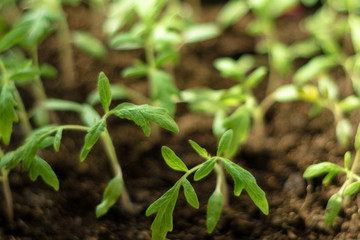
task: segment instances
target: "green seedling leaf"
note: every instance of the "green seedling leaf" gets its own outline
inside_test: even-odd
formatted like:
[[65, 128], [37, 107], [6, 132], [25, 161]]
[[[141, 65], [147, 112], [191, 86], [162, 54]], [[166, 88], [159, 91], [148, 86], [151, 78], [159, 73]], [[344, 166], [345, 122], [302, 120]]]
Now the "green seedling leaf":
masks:
[[[7, 153], [1, 158], [0, 164], [0, 168], [3, 168], [5, 165], [7, 170], [8, 169], [10, 168], [7, 166], [14, 165], [12, 162], [14, 162], [15, 158], [14, 160], [14, 152], [12, 151]], [[15, 167], [17, 164], [16, 162]]]
[[320, 77], [320, 79], [318, 81], [318, 85], [319, 91], [323, 98], [334, 101], [337, 100], [339, 95], [338, 88], [333, 79], [332, 79], [328, 76], [327, 75]]
[[168, 113], [166, 109], [159, 107], [155, 107], [147, 105], [148, 104], [142, 105], [136, 105], [129, 103], [122, 103], [112, 110], [115, 115], [120, 118], [125, 118], [133, 121], [142, 128], [146, 136], [149, 136], [151, 130], [149, 121], [153, 121], [162, 127], [170, 131], [175, 132], [179, 132], [178, 126]]
[[18, 119], [15, 108], [17, 104], [12, 94], [15, 90], [7, 85], [3, 85], [3, 86], [0, 85], [0, 118], [0, 137], [5, 145], [8, 145], [10, 141], [12, 131], [12, 127], [13, 123], [18, 121]]
[[28, 27], [29, 27], [28, 24], [21, 24], [15, 27], [14, 27], [1, 38], [0, 43], [0, 52], [2, 52], [10, 48], [20, 42], [24, 39], [27, 33]]
[[30, 68], [22, 69], [21, 69], [15, 72], [10, 75], [10, 79], [13, 81], [26, 80], [31, 80], [35, 77], [40, 75], [40, 72], [37, 70], [33, 68], [29, 67]]
[[167, 232], [172, 231], [173, 229], [173, 216], [172, 216], [178, 196], [180, 187], [179, 183], [177, 183], [157, 200], [149, 206], [146, 212], [146, 216], [149, 216], [157, 212], [157, 214], [151, 226], [152, 234], [152, 240], [164, 240], [166, 236]]
[[177, 171], [182, 171], [187, 172], [188, 170], [188, 169], [183, 161], [169, 148], [165, 146], [163, 146], [161, 150], [163, 158], [169, 167]]
[[39, 148], [39, 149], [43, 149], [48, 147], [54, 144], [54, 139], [56, 139], [52, 136], [48, 136], [40, 143]]
[[82, 110], [82, 105], [78, 103], [66, 100], [58, 99], [48, 99], [42, 103], [42, 107], [48, 110], [61, 111], [70, 111], [79, 112], [79, 114]]
[[135, 35], [131, 33], [125, 32], [127, 33], [121, 33], [114, 36], [110, 41], [110, 46], [115, 49], [118, 50], [131, 50], [138, 49], [142, 47], [142, 41], [140, 37]]
[[147, 65], [141, 64], [143, 65], [139, 65], [126, 68], [123, 70], [122, 75], [127, 78], [130, 77], [141, 77], [146, 75], [148, 71], [148, 69]]
[[352, 126], [351, 122], [347, 119], [343, 119], [339, 121], [336, 126], [336, 132], [337, 138], [341, 145], [343, 146], [347, 146], [349, 143], [350, 139], [352, 135]]
[[207, 176], [213, 169], [216, 163], [217, 158], [212, 158], [203, 163], [202, 166], [195, 172], [194, 176], [194, 180], [197, 181], [198, 181]]
[[[118, 84], [114, 85], [110, 85], [112, 100], [120, 100], [125, 99], [130, 97], [129, 89], [126, 87], [122, 85]], [[88, 96], [86, 102], [91, 105], [93, 106], [96, 104], [101, 102], [98, 92], [99, 91], [92, 91]]]
[[168, 110], [170, 115], [174, 117], [175, 111], [175, 107], [176, 107], [174, 99], [179, 96], [178, 90], [174, 84], [172, 80], [172, 76], [169, 74], [165, 72], [160, 70], [156, 70], [154, 74], [154, 83], [153, 81], [154, 86], [152, 94], [152, 99], [154, 102], [158, 101], [160, 102], [160, 106], [163, 107]]
[[98, 80], [98, 90], [100, 99], [105, 112], [107, 113], [109, 111], [109, 107], [111, 103], [112, 97], [111, 93], [111, 89], [109, 81], [105, 74], [102, 71], [99, 75]]
[[215, 228], [216, 224], [217, 224], [221, 214], [223, 206], [223, 202], [224, 198], [222, 192], [218, 190], [215, 190], [208, 200], [207, 211], [206, 224], [208, 233], [212, 233]]
[[191, 146], [201, 157], [208, 158], [209, 156], [209, 155], [206, 149], [202, 148], [200, 145], [195, 142], [191, 140], [189, 140], [189, 142]]
[[43, 143], [43, 141], [49, 137], [53, 132], [57, 130], [57, 126], [53, 126], [49, 125], [51, 126], [46, 126], [33, 131], [26, 139], [24, 144], [17, 149], [16, 149], [13, 160], [10, 164], [7, 165], [7, 168], [12, 168], [16, 166], [20, 161], [22, 161], [22, 165], [25, 170], [29, 170], [32, 164], [32, 162], [35, 157], [38, 150], [47, 145], [49, 144], [47, 142]]
[[122, 192], [123, 188], [124, 185], [123, 180], [119, 175], [117, 175], [109, 182], [103, 194], [102, 201], [101, 203], [97, 205], [96, 210], [96, 217], [98, 218], [106, 214], [111, 207], [116, 203], [120, 196]]
[[303, 84], [309, 81], [315, 77], [315, 76], [324, 71], [336, 65], [336, 63], [333, 59], [332, 57], [326, 56], [319, 56], [311, 59], [307, 64], [303, 66], [295, 73], [294, 78], [295, 83], [299, 84]]
[[338, 214], [340, 210], [343, 199], [343, 196], [339, 193], [334, 193], [336, 194], [332, 195], [328, 202], [326, 207], [325, 218], [325, 223], [327, 226], [331, 226], [334, 220]]
[[81, 114], [80, 112], [82, 123], [83, 121], [86, 125], [90, 127], [94, 125], [96, 122], [100, 121], [101, 118], [97, 111], [94, 108], [88, 104], [84, 104], [82, 105]]
[[284, 85], [276, 89], [274, 93], [273, 94], [275, 100], [279, 102], [290, 102], [295, 101], [300, 99], [300, 97], [298, 87], [292, 84], [287, 84], [289, 85]]
[[347, 151], [344, 156], [344, 165], [345, 169], [350, 169], [350, 165], [351, 157], [352, 155], [350, 151]]
[[352, 42], [355, 50], [358, 54], [360, 51], [360, 30], [359, 32], [360, 26], [360, 17], [358, 16], [350, 15], [349, 18], [349, 22], [351, 33]]
[[219, 142], [218, 148], [217, 151], [217, 156], [219, 156], [225, 152], [230, 146], [233, 136], [233, 130], [229, 129], [231, 130], [228, 130], [224, 133]]
[[29, 175], [31, 180], [34, 181], [40, 176], [44, 181], [46, 183], [52, 187], [57, 191], [59, 190], [59, 183], [58, 179], [56, 175], [49, 164], [44, 160], [38, 156], [35, 156], [30, 167]]
[[206, 23], [204, 24], [194, 25], [189, 28], [185, 30], [184, 35], [185, 43], [192, 43], [204, 41], [213, 38], [217, 37], [221, 32], [221, 31], [218, 25], [210, 23]]
[[184, 179], [182, 183], [182, 185], [184, 190], [184, 194], [187, 201], [191, 206], [197, 209], [199, 208], [199, 202], [195, 191], [193, 187], [190, 182], [186, 179]]
[[266, 76], [267, 72], [268, 72], [266, 67], [259, 67], [250, 74], [247, 78], [245, 82], [245, 86], [249, 88], [253, 88], [254, 87]]
[[74, 32], [73, 33], [73, 41], [75, 45], [76, 46], [85, 52], [96, 58], [103, 58], [106, 54], [106, 49], [102, 42], [90, 34], [84, 31], [76, 31]]
[[53, 66], [49, 64], [45, 63], [43, 64], [41, 64], [40, 69], [40, 75], [45, 78], [52, 78], [52, 79], [56, 77], [57, 77], [58, 73], [57, 69]]
[[292, 65], [291, 54], [287, 45], [280, 43], [275, 43], [270, 50], [271, 50], [273, 63], [272, 64], [276, 71], [280, 73], [280, 74], [284, 74], [288, 73], [291, 69]]
[[80, 160], [81, 162], [85, 160], [88, 154], [91, 150], [98, 139], [105, 130], [106, 128], [106, 121], [104, 120], [100, 120], [100, 121], [95, 124], [95, 125], [91, 127], [85, 137], [85, 142], [80, 154]]
[[220, 71], [222, 76], [225, 77], [233, 77], [239, 81], [241, 81], [244, 77], [244, 73], [243, 73], [238, 69], [238, 65], [235, 61], [234, 59], [230, 58], [226, 57], [228, 58], [220, 58], [215, 60], [214, 65], [217, 70]]
[[360, 99], [357, 97], [353, 95], [351, 95], [342, 100], [339, 104], [340, 108], [344, 113], [348, 113], [353, 111], [354, 110], [359, 108], [360, 106]]
[[355, 138], [354, 147], [356, 151], [359, 151], [360, 149], [360, 125], [359, 123], [357, 130]]
[[249, 10], [249, 8], [246, 3], [247, 2], [239, 1], [229, 1], [224, 5], [219, 14], [217, 18], [217, 21], [225, 27], [229, 26], [239, 19], [246, 15]]
[[338, 172], [329, 172], [323, 179], [322, 184], [326, 184], [330, 182], [337, 173]]
[[303, 175], [304, 178], [314, 178], [327, 173], [332, 172], [336, 173], [345, 172], [345, 169], [333, 163], [329, 162], [321, 162], [321, 163], [310, 165], [305, 171]]
[[349, 196], [353, 195], [357, 192], [359, 191], [360, 185], [360, 181], [355, 181], [357, 182], [354, 182], [349, 185], [345, 188], [344, 194], [345, 196]]
[[62, 136], [63, 128], [59, 128], [56, 133], [55, 138], [53, 144], [54, 149], [57, 153], [59, 150]]
[[227, 159], [222, 159], [226, 169], [233, 179], [235, 184], [234, 191], [234, 196], [239, 196], [243, 188], [244, 188], [252, 200], [259, 209], [266, 215], [269, 213], [269, 208], [267, 200], [264, 191], [257, 185], [256, 180], [251, 173], [242, 168], [236, 164]]

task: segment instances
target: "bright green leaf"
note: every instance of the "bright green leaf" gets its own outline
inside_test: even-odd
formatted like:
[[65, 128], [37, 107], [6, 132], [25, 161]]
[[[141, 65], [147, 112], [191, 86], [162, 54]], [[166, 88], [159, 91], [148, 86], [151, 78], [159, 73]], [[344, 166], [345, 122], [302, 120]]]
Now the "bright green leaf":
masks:
[[161, 149], [162, 155], [165, 161], [169, 167], [177, 171], [182, 171], [187, 172], [188, 170], [188, 169], [182, 160], [169, 148], [165, 146], [164, 145]]
[[57, 153], [59, 150], [62, 136], [63, 128], [59, 128], [56, 133], [55, 138], [53, 143], [54, 149]]
[[326, 207], [325, 218], [325, 223], [327, 226], [331, 226], [331, 225], [338, 214], [340, 210], [343, 199], [343, 196], [339, 193], [334, 193], [336, 194], [332, 195], [328, 202]]
[[208, 158], [209, 155], [206, 149], [202, 148], [200, 145], [195, 142], [191, 140], [189, 140], [189, 142], [191, 146], [201, 157]]
[[28, 24], [21, 24], [15, 27], [14, 27], [1, 38], [0, 43], [0, 52], [2, 52], [22, 41], [27, 33], [28, 27], [29, 27]]
[[213, 169], [215, 165], [217, 159], [216, 158], [212, 158], [203, 163], [202, 166], [195, 172], [194, 176], [194, 180], [197, 181], [207, 176]]
[[273, 95], [276, 101], [281, 102], [289, 102], [299, 100], [300, 98], [298, 87], [292, 84], [287, 84], [289, 85], [284, 85], [276, 89]]
[[104, 120], [98, 121], [95, 125], [90, 128], [85, 137], [85, 142], [80, 154], [80, 160], [81, 162], [84, 161], [88, 154], [91, 150], [98, 139], [104, 131], [106, 128], [106, 121]]
[[207, 231], [210, 233], [212, 233], [215, 228], [216, 224], [217, 224], [221, 214], [223, 205], [224, 198], [222, 193], [220, 192], [222, 191], [215, 190], [208, 200], [207, 210], [207, 214], [206, 221]]
[[52, 187], [57, 191], [59, 190], [59, 183], [58, 179], [56, 175], [48, 163], [44, 160], [38, 156], [35, 156], [30, 167], [29, 171], [30, 179], [34, 182], [40, 174], [41, 177], [44, 181], [46, 183]]
[[203, 23], [205, 24], [194, 25], [187, 29], [186, 30], [184, 34], [184, 38], [186, 43], [192, 43], [204, 41], [213, 38], [218, 37], [221, 32], [221, 31], [218, 25], [210, 23]]
[[350, 139], [352, 135], [352, 126], [351, 122], [347, 119], [343, 119], [339, 121], [336, 126], [336, 134], [337, 138], [341, 145], [346, 147], [349, 143]]
[[110, 84], [108, 79], [106, 75], [102, 72], [99, 74], [98, 81], [98, 86], [99, 96], [103, 107], [106, 113], [109, 111], [109, 107], [111, 103], [112, 98]]
[[360, 125], [359, 123], [356, 134], [355, 139], [354, 147], [356, 151], [359, 151], [360, 149]]
[[309, 166], [305, 171], [303, 175], [304, 178], [312, 178], [331, 172], [339, 173], [341, 172], [345, 172], [345, 169], [333, 163], [329, 162], [321, 162], [323, 163], [314, 164]]
[[219, 156], [225, 152], [230, 146], [233, 136], [233, 130], [229, 129], [231, 130], [228, 130], [224, 133], [219, 142], [217, 152], [217, 156]]
[[347, 151], [344, 155], [344, 165], [345, 169], [348, 169], [349, 171], [350, 167], [351, 155], [352, 155], [350, 151]]
[[359, 191], [360, 185], [360, 181], [355, 181], [357, 182], [354, 182], [349, 185], [345, 188], [344, 195], [346, 196], [350, 196], [354, 194]]
[[173, 216], [172, 216], [178, 196], [180, 188], [180, 185], [177, 183], [156, 201], [150, 205], [146, 211], [146, 216], [149, 216], [157, 212], [157, 214], [151, 226], [152, 234], [152, 240], [164, 240], [166, 236], [167, 232], [172, 231], [173, 229]]
[[257, 185], [256, 180], [252, 174], [231, 161], [227, 159], [222, 159], [226, 169], [232, 177], [234, 181], [235, 185], [234, 190], [234, 195], [239, 196], [243, 188], [244, 188], [252, 200], [259, 209], [266, 215], [269, 213], [269, 208], [267, 200], [264, 191]]
[[17, 122], [18, 120], [15, 107], [17, 105], [12, 93], [13, 93], [14, 89], [6, 85], [2, 85], [4, 86], [0, 86], [0, 119], [0, 136], [5, 145], [8, 145], [10, 141], [12, 130], [12, 128], [13, 122]]
[[191, 206], [197, 209], [199, 208], [199, 202], [195, 191], [193, 187], [190, 182], [186, 179], [184, 179], [182, 183], [182, 185], [184, 190], [184, 194], [187, 201]]
[[159, 107], [155, 107], [147, 105], [136, 105], [129, 103], [122, 103], [112, 110], [115, 115], [120, 118], [125, 118], [133, 121], [142, 128], [146, 136], [150, 136], [150, 125], [149, 121], [153, 121], [162, 127], [173, 132], [178, 132], [179, 130], [177, 125], [168, 113], [166, 109]]
[[73, 37], [73, 41], [75, 45], [76, 46], [85, 52], [96, 58], [103, 58], [106, 54], [106, 49], [103, 43], [89, 33], [84, 31], [76, 31], [72, 33]]
[[96, 210], [96, 217], [98, 218], [102, 216], [107, 213], [110, 208], [114, 205], [119, 198], [122, 192], [124, 183], [123, 184], [123, 179], [118, 175], [117, 175], [109, 182], [103, 194], [102, 200], [100, 204], [97, 205]]

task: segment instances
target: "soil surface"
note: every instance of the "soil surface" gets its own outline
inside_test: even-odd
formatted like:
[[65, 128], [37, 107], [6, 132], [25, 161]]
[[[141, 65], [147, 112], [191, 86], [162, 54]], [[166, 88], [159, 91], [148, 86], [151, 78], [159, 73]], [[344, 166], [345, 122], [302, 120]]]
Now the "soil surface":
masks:
[[[146, 208], [173, 185], [181, 175], [169, 169], [162, 159], [160, 151], [162, 145], [170, 146], [190, 168], [203, 160], [188, 145], [188, 139], [194, 140], [211, 152], [215, 153], [217, 143], [211, 132], [212, 118], [190, 112], [185, 104], [179, 104], [176, 119], [180, 129], [179, 135], [161, 131], [159, 140], [152, 137], [146, 138], [140, 129], [131, 122], [113, 118], [109, 119], [108, 125], [124, 174], [125, 184], [137, 211], [136, 215], [128, 215], [117, 203], [103, 218], [95, 219], [95, 207], [101, 201], [102, 193], [112, 174], [100, 143], [96, 144], [84, 163], [80, 163], [78, 158], [84, 135], [79, 133], [65, 132], [59, 154], [50, 149], [43, 151], [42, 155], [51, 165], [59, 178], [61, 188], [57, 193], [40, 180], [33, 182], [29, 180], [28, 173], [16, 167], [10, 174], [10, 184], [13, 192], [14, 210], [14, 222], [7, 221], [4, 211], [0, 215], [0, 239], [71, 239], [94, 240], [98, 239], [145, 240], [151, 239], [150, 227], [154, 216], [145, 217]], [[332, 228], [326, 227], [323, 221], [325, 207], [328, 199], [338, 188], [342, 176], [335, 179], [330, 186], [321, 186], [321, 178], [306, 182], [302, 177], [304, 170], [311, 164], [324, 161], [329, 161], [341, 164], [345, 150], [336, 141], [333, 115], [326, 110], [313, 120], [309, 118], [310, 105], [302, 102], [273, 105], [266, 116], [266, 137], [261, 145], [251, 137], [233, 160], [255, 176], [260, 187], [265, 191], [271, 211], [267, 217], [259, 211], [245, 192], [239, 197], [231, 195], [229, 206], [225, 207], [215, 231], [211, 235], [206, 232], [205, 222], [207, 200], [214, 190], [215, 176], [211, 174], [203, 180], [193, 183], [200, 202], [200, 209], [190, 207], [181, 192], [174, 213], [174, 230], [168, 234], [168, 239], [196, 240], [201, 239], [343, 239], [359, 239], [360, 220], [358, 213], [360, 198], [352, 197], [348, 208], [341, 211]], [[174, 71], [177, 86], [181, 89], [202, 86], [218, 89], [226, 88], [236, 83], [232, 80], [223, 79], [213, 66], [213, 61], [217, 58], [227, 56], [236, 58], [246, 53], [253, 53], [256, 40], [246, 34], [245, 27], [251, 16], [247, 17], [225, 31], [221, 37], [198, 44], [186, 46], [181, 50], [181, 61]], [[97, 75], [104, 70], [112, 83], [121, 83], [143, 93], [147, 92], [146, 79], [123, 79], [120, 72], [136, 59], [144, 57], [142, 51], [110, 51], [104, 60], [95, 60], [74, 48], [77, 77], [76, 85], [69, 89], [64, 89], [61, 83], [61, 76], [55, 80], [46, 80], [44, 84], [49, 98], [60, 98], [81, 102], [85, 101], [87, 94], [96, 88]], [[307, 12], [292, 16], [279, 19], [281, 40], [287, 43], [306, 37], [299, 29], [298, 24]], [[71, 29], [90, 29], [91, 20], [86, 6], [66, 8]], [[59, 68], [56, 37], [52, 36], [43, 42], [39, 54], [41, 62], [48, 62]], [[206, 4], [202, 11], [202, 21], [213, 21], [222, 4]], [[60, 123], [80, 123], [76, 115], [69, 113], [57, 113]], [[263, 99], [266, 80], [256, 89], [259, 99]], [[355, 123], [360, 113], [354, 113], [349, 117]], [[233, 180], [228, 175], [229, 191], [233, 186]], [[337, 80], [344, 80], [339, 69]], [[22, 132], [16, 124], [14, 132]]]

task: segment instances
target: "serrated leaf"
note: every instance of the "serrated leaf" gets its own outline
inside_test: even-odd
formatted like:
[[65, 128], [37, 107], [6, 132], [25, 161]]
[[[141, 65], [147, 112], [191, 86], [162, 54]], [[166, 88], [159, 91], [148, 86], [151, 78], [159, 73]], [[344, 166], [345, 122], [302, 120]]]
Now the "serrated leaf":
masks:
[[339, 193], [335, 193], [335, 194], [331, 196], [328, 202], [326, 207], [325, 218], [325, 223], [327, 226], [331, 226], [334, 220], [338, 214], [340, 210], [343, 199], [343, 196]]
[[85, 137], [85, 142], [80, 154], [80, 160], [81, 162], [84, 161], [88, 154], [91, 150], [98, 139], [104, 131], [106, 127], [106, 121], [104, 120], [100, 120], [100, 121], [95, 124], [95, 125], [91, 127]]
[[[57, 129], [56, 126], [53, 126], [49, 125], [51, 126], [46, 126], [33, 131], [26, 139], [24, 144], [17, 149], [16, 150], [14, 155], [14, 159], [18, 162], [22, 161], [22, 165], [25, 170], [28, 170], [31, 166], [32, 162], [35, 157], [38, 150], [47, 144], [42, 142]], [[6, 167], [11, 168], [15, 166], [13, 166], [9, 165]]]
[[201, 157], [208, 158], [209, 155], [206, 149], [201, 147], [200, 145], [195, 142], [191, 140], [189, 140], [189, 142], [191, 146]]
[[350, 184], [345, 188], [344, 195], [346, 196], [350, 196], [354, 194], [359, 191], [360, 185], [360, 181], [355, 181], [357, 182], [354, 182]]
[[44, 160], [38, 156], [35, 156], [30, 167], [29, 171], [29, 175], [31, 180], [34, 181], [40, 176], [44, 181], [46, 183], [52, 187], [57, 191], [59, 190], [59, 183], [58, 179], [56, 175], [49, 164]]
[[219, 142], [217, 152], [217, 156], [220, 156], [222, 154], [230, 147], [233, 136], [233, 130], [229, 129], [231, 130], [228, 130], [224, 133]]
[[63, 128], [61, 128], [57, 130], [53, 144], [54, 149], [57, 153], [59, 150], [62, 136]]
[[0, 122], [0, 136], [2, 140], [5, 145], [8, 145], [10, 141], [12, 131], [12, 127], [13, 123], [18, 121], [18, 119], [15, 108], [16, 106], [17, 105], [12, 93], [15, 90], [7, 85], [3, 85], [0, 89]]
[[168, 113], [166, 109], [159, 107], [155, 107], [147, 105], [148, 104], [142, 105], [136, 105], [129, 103], [122, 103], [112, 110], [115, 115], [120, 118], [125, 118], [133, 121], [142, 128], [146, 136], [150, 136], [150, 120], [156, 123], [162, 127], [173, 132], [178, 132], [179, 130], [177, 125]]
[[195, 191], [193, 187], [190, 182], [186, 179], [184, 179], [182, 183], [182, 185], [184, 190], [184, 194], [187, 201], [191, 206], [197, 209], [199, 208], [199, 202]]
[[304, 178], [312, 178], [325, 174], [325, 173], [334, 172], [336, 173], [345, 172], [345, 169], [333, 163], [329, 162], [321, 162], [323, 163], [314, 164], [309, 166], [305, 171], [303, 175]]
[[215, 190], [208, 200], [207, 210], [206, 225], [208, 233], [212, 233], [220, 217], [222, 211], [223, 203], [224, 198], [222, 193], [220, 192], [222, 191]]
[[109, 81], [106, 75], [102, 72], [99, 74], [98, 81], [98, 89], [100, 100], [104, 109], [104, 111], [107, 113], [109, 111], [109, 107], [111, 103], [112, 97], [110, 85]]
[[207, 176], [213, 169], [215, 165], [217, 159], [216, 158], [212, 158], [203, 163], [202, 166], [195, 172], [194, 176], [194, 180], [197, 181], [198, 181], [203, 178]]
[[100, 204], [97, 205], [96, 210], [96, 217], [98, 218], [102, 216], [107, 213], [110, 208], [116, 203], [120, 196], [122, 192], [124, 183], [123, 184], [123, 179], [119, 176], [117, 175], [109, 182], [103, 194], [102, 200]]
[[236, 164], [227, 159], [222, 159], [226, 169], [233, 179], [235, 184], [234, 191], [235, 196], [239, 196], [243, 188], [244, 188], [252, 200], [259, 209], [266, 215], [269, 213], [269, 208], [267, 200], [264, 191], [257, 185], [256, 180], [251, 173], [242, 168]]
[[177, 183], [157, 200], [149, 206], [146, 212], [146, 216], [149, 216], [157, 212], [157, 214], [151, 226], [152, 234], [152, 240], [164, 240], [166, 236], [167, 232], [172, 231], [173, 229], [173, 216], [172, 216], [179, 193], [180, 185]]
[[177, 171], [182, 171], [187, 172], [188, 170], [188, 169], [183, 161], [169, 148], [165, 146], [164, 145], [161, 149], [162, 155], [167, 165], [171, 168]]

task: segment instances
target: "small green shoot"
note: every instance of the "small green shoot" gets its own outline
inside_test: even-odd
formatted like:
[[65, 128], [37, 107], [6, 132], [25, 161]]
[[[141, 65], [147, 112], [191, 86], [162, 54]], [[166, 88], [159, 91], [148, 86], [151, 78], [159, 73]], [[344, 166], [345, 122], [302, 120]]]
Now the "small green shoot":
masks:
[[151, 226], [152, 232], [152, 239], [157, 240], [161, 240], [165, 239], [168, 232], [173, 230], [173, 213], [179, 193], [181, 187], [183, 187], [186, 200], [194, 208], [199, 208], [199, 202], [195, 190], [187, 178], [194, 172], [194, 180], [198, 181], [209, 175], [209, 173], [215, 170], [217, 177], [215, 190], [209, 199], [207, 207], [206, 226], [209, 233], [213, 232], [220, 218], [223, 207], [225, 204], [224, 188], [226, 184], [223, 165], [225, 166], [225, 170], [231, 175], [235, 183], [234, 192], [235, 196], [239, 196], [244, 188], [255, 204], [266, 216], [269, 212], [268, 203], [266, 199], [265, 194], [257, 184], [255, 179], [249, 172], [233, 162], [229, 159], [222, 157], [222, 154], [229, 148], [233, 132], [231, 129], [224, 133], [219, 142], [216, 156], [210, 156], [205, 149], [201, 147], [195, 142], [190, 140], [189, 143], [200, 156], [206, 160], [190, 169], [188, 169], [183, 161], [169, 148], [164, 146], [162, 149], [162, 154], [168, 166], [174, 170], [178, 171], [185, 172], [183, 176], [177, 181], [173, 187], [147, 208], [146, 213], [147, 216], [157, 213], [155, 218]]

